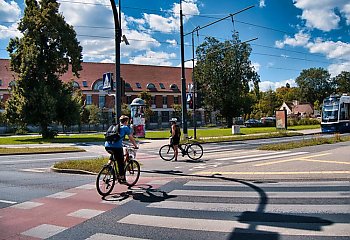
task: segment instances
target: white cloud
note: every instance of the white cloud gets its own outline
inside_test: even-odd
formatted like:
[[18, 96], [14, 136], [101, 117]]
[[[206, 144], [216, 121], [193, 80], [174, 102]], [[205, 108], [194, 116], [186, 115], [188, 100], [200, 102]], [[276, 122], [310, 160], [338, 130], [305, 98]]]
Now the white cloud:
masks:
[[302, 9], [302, 13], [301, 18], [306, 20], [306, 26], [312, 28], [316, 28], [325, 31], [329, 31], [338, 28], [341, 18], [336, 13], [336, 9], [345, 14], [347, 21], [348, 25], [350, 21], [349, 17], [350, 17], [348, 4], [348, 0], [324, 0], [320, 1], [312, 0], [294, 0], [294, 5], [298, 8]]
[[18, 20], [20, 16], [21, 12], [20, 8], [16, 2], [15, 1], [7, 2], [3, 0], [0, 0], [0, 21], [3, 22], [14, 22]]
[[341, 11], [344, 15], [345, 15], [347, 24], [350, 25], [350, 2], [348, 5], [347, 3]]
[[20, 8], [16, 2], [15, 1], [7, 2], [3, 0], [0, 0], [0, 22], [5, 24], [1, 25], [0, 26], [0, 39], [4, 39], [16, 37], [16, 36], [20, 38], [21, 34], [17, 29], [18, 26], [17, 21], [19, 20], [21, 12]]
[[285, 36], [283, 41], [279, 41], [279, 40], [275, 42], [275, 46], [279, 48], [283, 48], [285, 45], [289, 45], [294, 47], [299, 46], [305, 46], [308, 42], [310, 38], [310, 36], [308, 33], [304, 33], [302, 30], [294, 35], [294, 37]]
[[334, 77], [341, 73], [342, 71], [346, 71], [349, 72], [350, 66], [350, 61], [348, 62], [343, 62], [339, 64], [330, 64], [332, 65], [328, 66], [328, 70], [331, 75], [331, 77]]
[[307, 44], [307, 48], [308, 47], [310, 52], [313, 53], [320, 53], [326, 55], [327, 58], [332, 59], [341, 58], [350, 60], [350, 43], [346, 43], [339, 41], [335, 42], [331, 41], [322, 41], [322, 39], [318, 38], [315, 42], [311, 42]]
[[[149, 27], [153, 30], [159, 31], [165, 33], [169, 33], [179, 31], [179, 25], [180, 21], [179, 18], [180, 8], [180, 4], [178, 3], [174, 3], [172, 10], [170, 13], [170, 16], [166, 17], [160, 15], [154, 14], [146, 14], [145, 12], [144, 16], [145, 22], [149, 24]], [[194, 15], [199, 15], [199, 10], [197, 4], [197, 0], [189, 0], [187, 1], [183, 1], [182, 4], [182, 8], [184, 17], [183, 18], [184, 22], [186, 22]]]
[[296, 87], [297, 85], [294, 79], [288, 79], [290, 80], [286, 80], [278, 82], [266, 81], [262, 81], [259, 83], [259, 87], [260, 91], [267, 91], [271, 89], [274, 90], [283, 86], [286, 86], [287, 83], [290, 84], [291, 87]]
[[177, 42], [175, 39], [170, 39], [172, 40], [169, 39], [165, 41], [173, 46], [177, 46], [178, 43]]
[[259, 3], [259, 7], [262, 8], [266, 6], [265, 1], [266, 0], [260, 0]]
[[172, 66], [172, 62], [170, 61], [171, 59], [176, 57], [176, 53], [156, 52], [152, 51], [148, 51], [144, 54], [140, 55], [136, 57], [130, 58], [129, 63], [133, 64], [150, 65], [170, 66]]
[[15, 23], [8, 26], [6, 26], [0, 25], [0, 39], [4, 39], [16, 37], [21, 37], [22, 35], [17, 29], [18, 25], [19, 24]]

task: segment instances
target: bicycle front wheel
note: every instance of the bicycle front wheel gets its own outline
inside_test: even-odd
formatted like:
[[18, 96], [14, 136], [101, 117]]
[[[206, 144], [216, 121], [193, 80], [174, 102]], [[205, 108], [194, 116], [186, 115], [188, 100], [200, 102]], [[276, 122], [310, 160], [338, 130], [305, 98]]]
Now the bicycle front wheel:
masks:
[[125, 175], [126, 185], [130, 187], [135, 185], [138, 181], [140, 174], [140, 164], [135, 160], [129, 160], [127, 164], [126, 163], [125, 171]]
[[97, 177], [96, 182], [96, 188], [98, 192], [101, 196], [105, 196], [109, 195], [112, 191], [115, 185], [116, 176], [112, 165], [105, 165], [100, 171]]
[[187, 149], [187, 155], [188, 155], [190, 159], [195, 160], [196, 160], [200, 159], [203, 155], [203, 149], [201, 145], [197, 143], [192, 143], [194, 144], [190, 144]]
[[162, 159], [166, 161], [170, 161], [170, 160], [174, 159], [175, 155], [175, 154], [173, 146], [169, 145], [165, 145], [161, 147], [159, 151], [159, 154]]

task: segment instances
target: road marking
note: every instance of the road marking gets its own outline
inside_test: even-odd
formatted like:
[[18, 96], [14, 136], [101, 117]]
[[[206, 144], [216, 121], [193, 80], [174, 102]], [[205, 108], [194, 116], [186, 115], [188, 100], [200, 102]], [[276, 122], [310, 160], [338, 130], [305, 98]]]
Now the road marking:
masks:
[[221, 158], [215, 159], [216, 161], [233, 160], [245, 158], [259, 157], [263, 156], [267, 156], [281, 154], [288, 153], [291, 151], [282, 151], [280, 152], [275, 152], [263, 153], [259, 154], [247, 155], [232, 157]]
[[[174, 190], [167, 194], [171, 195], [180, 196], [204, 197], [219, 197], [228, 198], [226, 197], [233, 198], [259, 198], [260, 196], [258, 192], [252, 191], [216, 191], [194, 190]], [[333, 192], [335, 191], [309, 192], [301, 192], [297, 191], [289, 192], [279, 192], [265, 191], [266, 195], [270, 198], [302, 198], [300, 199], [309, 198], [325, 198], [326, 195], [329, 198], [344, 198], [348, 197], [348, 191], [341, 191]]]
[[350, 171], [311, 171], [291, 172], [212, 172], [206, 171], [208, 172], [198, 172], [195, 174], [202, 175], [296, 175], [301, 174], [299, 175], [312, 174], [350, 174]]
[[[146, 206], [151, 208], [172, 209], [180, 210], [203, 211], [211, 211], [218, 212], [216, 211], [229, 212], [238, 212], [255, 211], [258, 205], [256, 204], [249, 204], [227, 203], [221, 203], [199, 202], [167, 201], [160, 202], [155, 202]], [[322, 207], [319, 205], [312, 205], [308, 204], [306, 208], [304, 204], [295, 204], [291, 205], [285, 204], [268, 204], [264, 207], [264, 211], [269, 213], [292, 214], [311, 214], [337, 214], [341, 213], [346, 214], [350, 214], [350, 209], [347, 204], [339, 205], [322, 205]]]
[[[349, 232], [350, 224], [346, 223], [335, 223], [328, 225], [322, 225], [322, 231], [315, 231], [314, 229], [320, 229], [320, 223], [286, 223], [281, 226], [273, 226], [277, 223], [261, 222], [256, 222], [242, 223], [238, 221], [226, 220], [203, 219], [174, 217], [156, 216], [136, 214], [132, 214], [118, 221], [120, 223], [156, 227], [161, 227], [173, 229], [180, 229], [204, 231], [217, 232], [223, 232], [232, 233], [241, 230], [245, 230], [245, 233], [249, 232], [257, 234], [257, 231], [272, 232], [284, 235], [292, 235], [296, 236], [300, 235], [305, 236], [349, 236]], [[256, 227], [253, 229], [248, 228], [252, 225]]]
[[[329, 182], [329, 181], [301, 182], [290, 182], [292, 181], [284, 182], [271, 182], [257, 183], [253, 181], [250, 183], [261, 187], [262, 187], [285, 188], [286, 186], [289, 188], [293, 187], [297, 188], [302, 187], [317, 187], [321, 185], [324, 186], [345, 186], [349, 187], [349, 183], [345, 181], [335, 181]], [[249, 187], [240, 182], [236, 182], [216, 181], [189, 181], [184, 184], [184, 186], [203, 187], [236, 187], [238, 186]]]
[[108, 234], [100, 233], [96, 233], [85, 240], [147, 240], [143, 238], [136, 238], [123, 236], [117, 235]]
[[310, 159], [308, 158], [323, 156], [329, 155], [332, 153], [321, 153], [323, 154], [319, 154], [308, 156], [302, 157], [300, 158], [306, 159]]
[[333, 161], [328, 160], [324, 160], [310, 159], [306, 159], [300, 158], [302, 159], [298, 159], [296, 160], [303, 161], [314, 162], [329, 163], [342, 164], [349, 165], [350, 163], [350, 162]]
[[307, 152], [297, 152], [295, 153], [290, 153], [282, 154], [278, 155], [268, 156], [253, 158], [249, 158], [249, 156], [246, 157], [249, 159], [244, 159], [235, 161], [233, 162], [240, 163], [249, 162], [253, 161], [262, 160], [272, 159], [285, 157], [289, 157], [297, 155], [307, 154]]
[[0, 200], [0, 203], [15, 204], [17, 203], [17, 202], [5, 200]]

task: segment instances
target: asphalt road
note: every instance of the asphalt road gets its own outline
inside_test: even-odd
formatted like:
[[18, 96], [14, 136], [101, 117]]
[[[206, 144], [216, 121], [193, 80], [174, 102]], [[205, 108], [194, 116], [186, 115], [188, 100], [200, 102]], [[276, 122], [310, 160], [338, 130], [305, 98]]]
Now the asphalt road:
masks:
[[101, 144], [83, 145], [87, 153], [45, 154], [36, 155], [0, 156], [0, 239], [14, 239], [18, 238], [33, 239], [43, 238], [58, 239], [128, 239], [187, 239], [347, 239], [350, 235], [350, 187], [349, 182], [350, 142], [277, 152], [257, 151], [255, 146], [271, 141], [283, 141], [271, 139], [217, 144], [204, 144], [205, 156], [198, 162], [189, 161], [186, 157], [176, 162], [161, 161], [157, 154], [159, 147], [164, 141], [142, 142], [138, 157], [142, 165], [142, 175], [138, 186], [133, 189], [118, 185], [110, 197], [103, 199], [97, 194], [94, 186], [95, 176], [87, 175], [66, 174], [50, 172], [49, 167], [56, 161], [100, 156], [106, 154]]

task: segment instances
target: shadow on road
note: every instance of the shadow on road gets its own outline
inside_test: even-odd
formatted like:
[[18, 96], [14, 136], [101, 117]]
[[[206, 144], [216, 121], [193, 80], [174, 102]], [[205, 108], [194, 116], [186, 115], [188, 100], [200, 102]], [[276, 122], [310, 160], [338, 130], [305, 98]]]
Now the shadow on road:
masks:
[[[263, 189], [256, 185], [257, 182], [250, 182], [243, 180], [225, 177], [218, 175], [205, 176], [193, 174], [185, 174], [179, 171], [161, 171], [156, 170], [152, 171], [141, 171], [148, 173], [177, 176], [194, 177], [210, 179], [217, 179], [239, 183], [252, 189], [259, 194], [259, 204], [254, 212], [250, 211], [243, 212], [238, 219], [239, 222], [248, 224], [249, 228], [235, 228], [233, 232], [230, 235], [228, 239], [241, 240], [252, 239], [267, 240], [276, 240], [280, 239], [280, 234], [276, 232], [265, 231], [256, 229], [259, 226], [268, 226], [286, 228], [298, 229], [316, 231], [322, 231], [322, 226], [332, 225], [334, 222], [322, 218], [287, 214], [269, 213], [265, 211], [269, 199], [266, 193]], [[163, 196], [167, 196], [164, 192]], [[176, 197], [175, 195], [170, 197]], [[167, 198], [160, 200], [162, 201]]]

